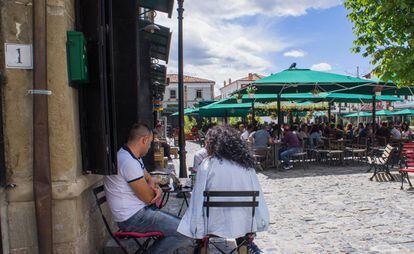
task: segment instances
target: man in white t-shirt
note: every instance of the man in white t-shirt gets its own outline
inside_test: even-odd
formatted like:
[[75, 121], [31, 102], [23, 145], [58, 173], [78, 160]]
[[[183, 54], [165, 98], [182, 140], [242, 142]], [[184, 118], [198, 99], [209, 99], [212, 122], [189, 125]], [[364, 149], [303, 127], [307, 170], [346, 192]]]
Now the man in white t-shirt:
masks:
[[160, 231], [164, 234], [164, 238], [149, 248], [149, 253], [172, 253], [178, 248], [191, 246], [193, 241], [177, 232], [177, 228], [180, 222], [179, 218], [159, 210], [153, 204], [158, 201], [162, 193], [159, 187], [153, 182], [151, 177], [145, 169], [143, 162], [141, 158], [148, 152], [154, 135], [147, 125], [143, 124], [135, 124], [131, 129], [129, 134], [128, 141], [117, 153], [118, 168], [118, 175], [113, 175], [105, 176], [104, 181], [106, 197], [109, 206], [114, 218], [121, 230], [139, 232]]

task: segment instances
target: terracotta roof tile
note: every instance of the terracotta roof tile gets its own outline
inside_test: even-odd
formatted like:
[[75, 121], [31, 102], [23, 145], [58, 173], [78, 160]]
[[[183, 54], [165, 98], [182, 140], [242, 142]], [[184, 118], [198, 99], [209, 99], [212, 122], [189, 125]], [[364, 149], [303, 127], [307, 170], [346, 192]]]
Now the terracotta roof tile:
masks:
[[[189, 76], [188, 75], [184, 75], [184, 83], [215, 83], [215, 81], [201, 78]], [[178, 83], [178, 74], [167, 74], [167, 78], [171, 79], [170, 80], [170, 83]]]

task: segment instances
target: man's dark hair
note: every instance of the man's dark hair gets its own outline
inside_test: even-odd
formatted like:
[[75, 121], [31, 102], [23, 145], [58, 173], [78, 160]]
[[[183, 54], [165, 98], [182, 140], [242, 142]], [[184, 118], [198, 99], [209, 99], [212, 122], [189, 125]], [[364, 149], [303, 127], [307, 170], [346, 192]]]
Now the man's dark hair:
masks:
[[128, 141], [132, 141], [137, 139], [138, 138], [146, 136], [151, 134], [152, 132], [152, 131], [149, 127], [149, 126], [143, 123], [136, 123], [131, 127], [129, 132]]

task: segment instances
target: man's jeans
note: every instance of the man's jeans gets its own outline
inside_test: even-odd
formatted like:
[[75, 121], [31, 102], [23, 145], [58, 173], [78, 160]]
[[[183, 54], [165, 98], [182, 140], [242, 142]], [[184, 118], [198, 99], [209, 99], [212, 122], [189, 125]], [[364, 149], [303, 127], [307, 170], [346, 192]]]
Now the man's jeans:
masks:
[[124, 231], [137, 232], [159, 231], [163, 233], [165, 237], [149, 248], [149, 253], [160, 253], [164, 254], [172, 253], [179, 248], [193, 246], [193, 240], [177, 232], [177, 229], [180, 222], [180, 218], [164, 212], [153, 206], [147, 206], [139, 211], [126, 221], [120, 222], [118, 224], [119, 228]]
[[289, 165], [289, 156], [293, 154], [301, 152], [302, 149], [299, 147], [291, 147], [293, 148], [289, 148], [281, 153], [280, 155], [281, 159], [282, 160], [284, 165], [287, 166]]

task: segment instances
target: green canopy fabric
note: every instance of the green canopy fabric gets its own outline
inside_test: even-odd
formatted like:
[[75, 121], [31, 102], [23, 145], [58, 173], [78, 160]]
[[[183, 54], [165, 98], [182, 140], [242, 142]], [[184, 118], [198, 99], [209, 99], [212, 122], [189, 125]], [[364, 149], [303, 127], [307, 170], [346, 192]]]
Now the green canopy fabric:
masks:
[[[184, 110], [184, 115], [194, 115], [198, 114], [199, 110], [199, 108], [187, 108], [185, 109]], [[176, 113], [171, 114], [171, 116], [178, 116], [179, 114], [179, 112], [174, 112]]]
[[392, 113], [394, 112], [387, 110], [381, 110], [376, 112], [376, 116], [392, 116]]
[[364, 112], [360, 112], [358, 113], [359, 112], [355, 113], [348, 114], [344, 116], [345, 118], [356, 117], [371, 117], [372, 115], [372, 113]]
[[[349, 114], [344, 116], [345, 117], [359, 117], [357, 116], [364, 117], [372, 117], [372, 113], [370, 112], [359, 112], [359, 116], [358, 113]], [[376, 116], [391, 116], [396, 112], [392, 112], [388, 110], [380, 110], [376, 112]]]
[[[376, 80], [372, 80], [359, 78], [338, 74], [325, 72], [315, 71], [308, 69], [301, 69], [291, 68], [269, 76], [256, 81], [252, 82], [258, 89], [256, 93], [293, 93], [297, 92], [301, 93], [306, 92], [310, 92], [316, 89], [322, 92], [336, 92], [362, 94], [374, 94], [374, 88], [379, 86], [382, 90], [382, 94], [387, 95], [412, 95], [414, 91], [413, 87], [409, 88], [403, 88], [399, 89], [395, 84], [382, 82]], [[246, 87], [240, 91], [247, 94]]]
[[226, 117], [245, 116], [248, 114], [252, 106], [252, 103], [246, 103], [226, 104], [222, 104], [218, 103], [221, 101], [219, 101], [203, 107], [199, 109], [199, 115], [203, 117]]
[[[306, 93], [293, 93], [281, 94], [281, 101], [305, 101], [318, 102], [325, 101], [336, 102], [359, 103], [371, 103], [373, 98], [372, 95], [357, 94], [335, 93], [331, 93], [323, 92], [318, 94]], [[268, 102], [273, 102], [277, 100], [277, 94], [254, 94], [252, 99], [246, 93], [242, 98], [242, 103], [253, 102], [251, 101], [267, 103]], [[402, 99], [395, 96], [385, 95], [376, 96], [376, 101], [402, 101]], [[220, 103], [236, 103], [236, 97], [230, 97], [232, 98], [223, 99]]]
[[410, 115], [414, 115], [414, 109], [405, 109], [397, 111], [391, 113], [391, 115], [395, 116]]

